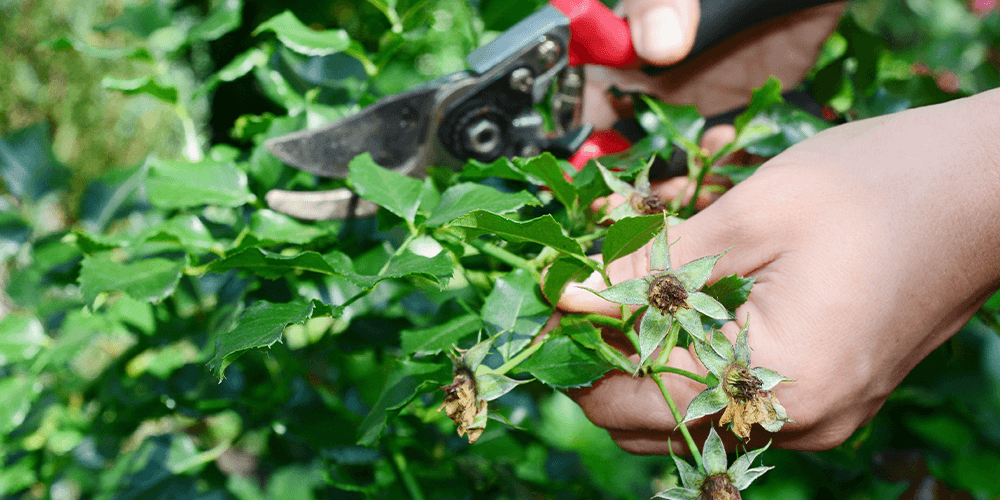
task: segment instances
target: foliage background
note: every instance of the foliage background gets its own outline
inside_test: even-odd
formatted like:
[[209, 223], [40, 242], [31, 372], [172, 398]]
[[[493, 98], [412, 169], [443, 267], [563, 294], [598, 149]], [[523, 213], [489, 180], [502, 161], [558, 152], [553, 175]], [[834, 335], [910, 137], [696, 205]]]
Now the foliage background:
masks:
[[[261, 138], [334, 118], [372, 100], [464, 67], [463, 55], [535, 8], [536, 1], [459, 0], [286, 2], [0, 1], [0, 130], [5, 194], [0, 199], [0, 257], [5, 261], [0, 340], [0, 497], [70, 499], [99, 497], [334, 498], [414, 496], [407, 477], [429, 498], [643, 498], [674, 480], [666, 459], [624, 454], [564, 396], [536, 386], [516, 390], [497, 402], [516, 429], [495, 425], [478, 445], [462, 443], [428, 397], [406, 410], [374, 449], [356, 445], [356, 430], [379, 397], [399, 349], [398, 331], [431, 325], [453, 314], [454, 297], [413, 294], [403, 283], [387, 282], [339, 319], [316, 319], [286, 330], [282, 344], [241, 357], [220, 384], [205, 365], [215, 352], [214, 336], [232, 322], [245, 295], [282, 302], [317, 283], [255, 280], [231, 274], [181, 278], [170, 301], [154, 306], [122, 296], [93, 312], [86, 309], [76, 278], [88, 243], [78, 230], [130, 235], [164, 222], [168, 213], [131, 187], [151, 156], [162, 159], [237, 158], [257, 199], [271, 186], [315, 187], [316, 180], [281, 167], [258, 152]], [[917, 367], [874, 420], [840, 448], [825, 453], [768, 452], [766, 460], [778, 467], [747, 492], [747, 498], [1000, 498], [1000, 344], [996, 335], [1000, 302], [994, 299], [963, 331]], [[998, 86], [998, 16], [984, 5], [925, 0], [856, 2], [827, 46], [806, 86], [835, 112], [854, 119], [940, 101]], [[283, 47], [271, 33], [254, 34], [255, 27], [287, 9], [311, 27], [343, 29], [376, 71], [343, 52], [312, 59]], [[208, 228], [202, 251], [237, 237], [257, 204], [240, 209], [184, 209]], [[218, 71], [253, 47], [265, 47], [270, 64], [285, 64], [284, 78], [273, 78], [264, 64], [214, 80]], [[353, 233], [360, 261], [384, 262], [383, 242], [394, 237], [363, 226]], [[322, 245], [342, 229], [333, 223], [278, 228], [311, 237], [290, 246]], [[218, 32], [191, 33], [213, 15], [222, 20]], [[325, 283], [327, 293], [350, 294], [350, 283]], [[148, 77], [153, 84], [130, 90], [122, 83]], [[11, 167], [32, 164], [30, 176]], [[218, 86], [197, 95], [206, 81]]]

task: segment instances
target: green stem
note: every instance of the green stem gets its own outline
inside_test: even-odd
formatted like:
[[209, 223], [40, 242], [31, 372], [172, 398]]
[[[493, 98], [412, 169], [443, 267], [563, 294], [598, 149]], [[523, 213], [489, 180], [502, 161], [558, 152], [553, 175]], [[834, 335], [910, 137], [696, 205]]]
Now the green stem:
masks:
[[419, 236], [419, 232], [411, 231], [411, 233], [395, 251], [390, 257], [379, 271], [378, 275], [384, 274], [388, 269], [392, 261], [392, 259], [402, 254], [408, 247], [415, 238]]
[[678, 424], [679, 429], [688, 446], [690, 452], [700, 470], [704, 470], [701, 454], [690, 433], [686, 425], [681, 424], [683, 418], [659, 374], [654, 373], [651, 377], [655, 381], [670, 409], [675, 420]]
[[618, 319], [600, 314], [592, 314], [584, 315], [584, 319], [591, 323], [612, 328], [619, 331], [623, 331], [624, 329], [623, 322]]
[[695, 186], [690, 200], [683, 212], [681, 216], [683, 218], [689, 218], [694, 212], [697, 201], [704, 183], [705, 178], [710, 168], [711, 164], [706, 162], [710, 160], [700, 153], [698, 155], [698, 162], [689, 162], [689, 168], [691, 167], [690, 163], [694, 163], [696, 166], [699, 161], [701, 164], [697, 171]]
[[703, 384], [708, 385], [708, 377], [698, 375], [689, 371], [669, 366], [654, 366], [649, 369], [654, 373], [672, 373], [684, 376]]
[[671, 328], [663, 347], [659, 355], [653, 364], [654, 367], [659, 366], [666, 366], [669, 361], [669, 357], [672, 350], [677, 344], [680, 330], [680, 323], [674, 319], [671, 323]]
[[406, 490], [412, 500], [424, 500], [424, 496], [417, 482], [408, 469], [406, 458], [391, 439], [387, 439], [387, 447], [391, 455], [393, 468]]
[[544, 339], [540, 339], [528, 346], [528, 347], [496, 369], [491, 370], [491, 373], [503, 375], [523, 362], [540, 348], [544, 342]]
[[451, 242], [474, 248], [480, 252], [503, 262], [514, 268], [520, 268], [529, 272], [536, 281], [541, 282], [541, 274], [532, 262], [504, 249], [483, 240], [475, 239], [467, 243], [457, 238], [444, 234], [438, 236], [443, 237]]

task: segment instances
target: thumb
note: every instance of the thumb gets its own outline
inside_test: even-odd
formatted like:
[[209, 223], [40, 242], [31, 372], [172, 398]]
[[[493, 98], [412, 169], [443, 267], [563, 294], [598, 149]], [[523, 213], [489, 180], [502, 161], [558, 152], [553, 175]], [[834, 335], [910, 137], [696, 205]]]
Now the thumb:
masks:
[[696, 0], [626, 0], [625, 12], [629, 20], [634, 46], [639, 57], [653, 64], [665, 66], [674, 64], [685, 58], [693, 47], [695, 35], [700, 17], [700, 6]]

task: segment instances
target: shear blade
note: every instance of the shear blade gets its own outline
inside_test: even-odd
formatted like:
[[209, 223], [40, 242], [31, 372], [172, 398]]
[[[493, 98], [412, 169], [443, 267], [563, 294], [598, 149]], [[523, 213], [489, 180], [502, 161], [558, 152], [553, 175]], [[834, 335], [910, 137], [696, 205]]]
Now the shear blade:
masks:
[[287, 164], [319, 176], [341, 178], [347, 177], [349, 163], [359, 154], [370, 153], [375, 162], [382, 166], [405, 174], [414, 168], [413, 161], [427, 141], [427, 133], [437, 91], [436, 87], [417, 89], [389, 97], [367, 107], [356, 114], [319, 128], [297, 132], [268, 140], [265, 144], [271, 152]]

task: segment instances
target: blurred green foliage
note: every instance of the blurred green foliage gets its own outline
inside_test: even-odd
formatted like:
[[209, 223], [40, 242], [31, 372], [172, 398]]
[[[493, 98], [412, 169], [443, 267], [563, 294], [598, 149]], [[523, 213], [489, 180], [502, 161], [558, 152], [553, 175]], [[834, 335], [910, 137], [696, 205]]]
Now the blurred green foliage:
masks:
[[[484, 305], [481, 282], [430, 293], [395, 277], [341, 310], [314, 314], [324, 304], [341, 304], [360, 290], [358, 283], [392, 261], [386, 247], [399, 242], [388, 214], [380, 221], [302, 223], [264, 209], [261, 200], [269, 188], [315, 188], [321, 182], [283, 166], [261, 148], [263, 139], [328, 121], [389, 94], [464, 68], [464, 55], [541, 5], [538, 0], [413, 0], [98, 2], [0, 1], [0, 149], [5, 193], [0, 199], [0, 250], [5, 286], [0, 309], [0, 498], [398, 498], [643, 498], [676, 482], [667, 460], [622, 452], [564, 395], [536, 386], [515, 390], [494, 403], [511, 428], [494, 422], [479, 443], [469, 447], [427, 396], [399, 409], [377, 447], [358, 446], [358, 434], [392, 374], [420, 368], [399, 366], [400, 335], [446, 323]], [[837, 450], [820, 453], [769, 451], [765, 459], [778, 467], [746, 493], [747, 498], [997, 498], [1000, 494], [1000, 373], [999, 300], [993, 299], [967, 328], [917, 367], [874, 420]], [[856, 1], [828, 44], [805, 86], [834, 113], [853, 119], [934, 103], [997, 86], [998, 14], [973, 15], [961, 1]], [[208, 368], [219, 332], [228, 332], [252, 302], [291, 303], [295, 297], [315, 298], [306, 316], [289, 313], [260, 328], [283, 343], [239, 357], [219, 383]], [[263, 246], [272, 250], [264, 264], [334, 246], [350, 254], [355, 275], [334, 276], [276, 271], [277, 280], [222, 269]], [[255, 31], [287, 10], [305, 27], [324, 30], [323, 45], [296, 39], [297, 26]], [[447, 383], [448, 373], [425, 372], [427, 384]], [[426, 269], [412, 281], [446, 279]], [[197, 267], [211, 265], [220, 271], [199, 274]], [[346, 41], [335, 51], [328, 41]]]

